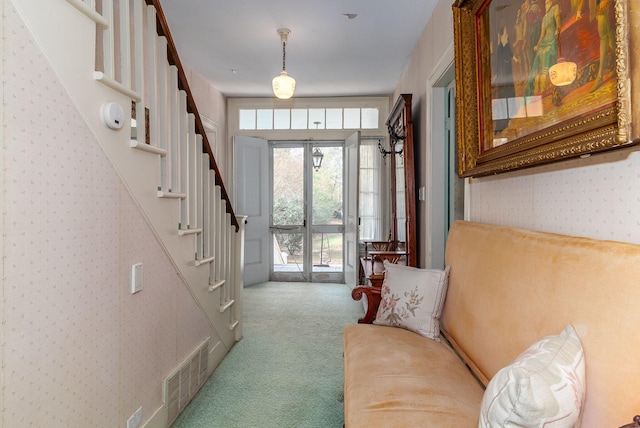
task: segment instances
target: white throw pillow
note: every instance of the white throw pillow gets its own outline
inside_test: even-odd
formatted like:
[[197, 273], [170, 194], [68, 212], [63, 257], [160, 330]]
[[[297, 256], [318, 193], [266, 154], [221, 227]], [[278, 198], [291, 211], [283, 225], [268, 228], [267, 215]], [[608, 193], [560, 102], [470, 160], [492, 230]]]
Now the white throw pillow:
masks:
[[381, 300], [374, 324], [391, 326], [404, 328], [437, 341], [440, 340], [439, 320], [445, 298], [448, 282], [449, 266], [443, 270], [431, 269], [422, 269], [389, 263], [384, 261], [385, 275], [381, 292]]
[[560, 334], [546, 337], [530, 347], [519, 356], [508, 366], [501, 369], [490, 381], [484, 394], [481, 409], [479, 427], [580, 427], [582, 407], [585, 391], [585, 360], [582, 345], [573, 327], [569, 324]]

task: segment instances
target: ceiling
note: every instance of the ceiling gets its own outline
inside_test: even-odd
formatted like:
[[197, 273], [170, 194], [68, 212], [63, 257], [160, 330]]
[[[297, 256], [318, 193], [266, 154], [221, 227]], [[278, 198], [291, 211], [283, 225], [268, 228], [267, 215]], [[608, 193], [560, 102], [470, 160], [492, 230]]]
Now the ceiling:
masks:
[[[282, 46], [276, 29], [284, 27], [291, 30], [286, 49], [286, 71], [296, 79], [296, 97], [388, 95], [393, 93], [403, 70], [438, 0], [160, 0], [182, 63], [205, 77], [227, 97], [273, 97], [270, 80], [282, 71]], [[351, 20], [346, 14], [358, 14]]]

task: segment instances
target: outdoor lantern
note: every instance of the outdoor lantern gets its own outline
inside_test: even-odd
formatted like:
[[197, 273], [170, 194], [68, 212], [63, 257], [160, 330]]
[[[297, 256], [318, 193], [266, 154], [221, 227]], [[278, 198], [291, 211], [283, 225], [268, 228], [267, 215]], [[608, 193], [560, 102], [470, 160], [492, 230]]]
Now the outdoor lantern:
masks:
[[317, 147], [315, 147], [312, 156], [313, 162], [313, 166], [316, 172], [320, 169], [324, 155]]

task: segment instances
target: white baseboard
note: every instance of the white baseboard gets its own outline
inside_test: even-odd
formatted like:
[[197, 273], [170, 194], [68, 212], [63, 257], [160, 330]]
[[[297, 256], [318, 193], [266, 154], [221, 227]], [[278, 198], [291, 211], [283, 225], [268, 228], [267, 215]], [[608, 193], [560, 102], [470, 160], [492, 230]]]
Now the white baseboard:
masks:
[[209, 371], [208, 375], [209, 377], [221, 362], [228, 352], [229, 351], [220, 340], [209, 350], [209, 363], [208, 365]]
[[154, 414], [143, 426], [143, 428], [167, 428], [167, 421], [168, 415], [166, 406], [162, 405]]

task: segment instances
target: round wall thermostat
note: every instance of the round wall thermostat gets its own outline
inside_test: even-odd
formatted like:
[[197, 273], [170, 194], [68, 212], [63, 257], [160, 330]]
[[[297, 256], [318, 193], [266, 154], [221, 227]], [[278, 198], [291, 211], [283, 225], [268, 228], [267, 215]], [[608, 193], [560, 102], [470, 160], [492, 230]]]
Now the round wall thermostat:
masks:
[[112, 129], [121, 129], [124, 124], [124, 111], [122, 107], [117, 103], [113, 102], [108, 102], [102, 104], [101, 110], [102, 118], [106, 126]]

